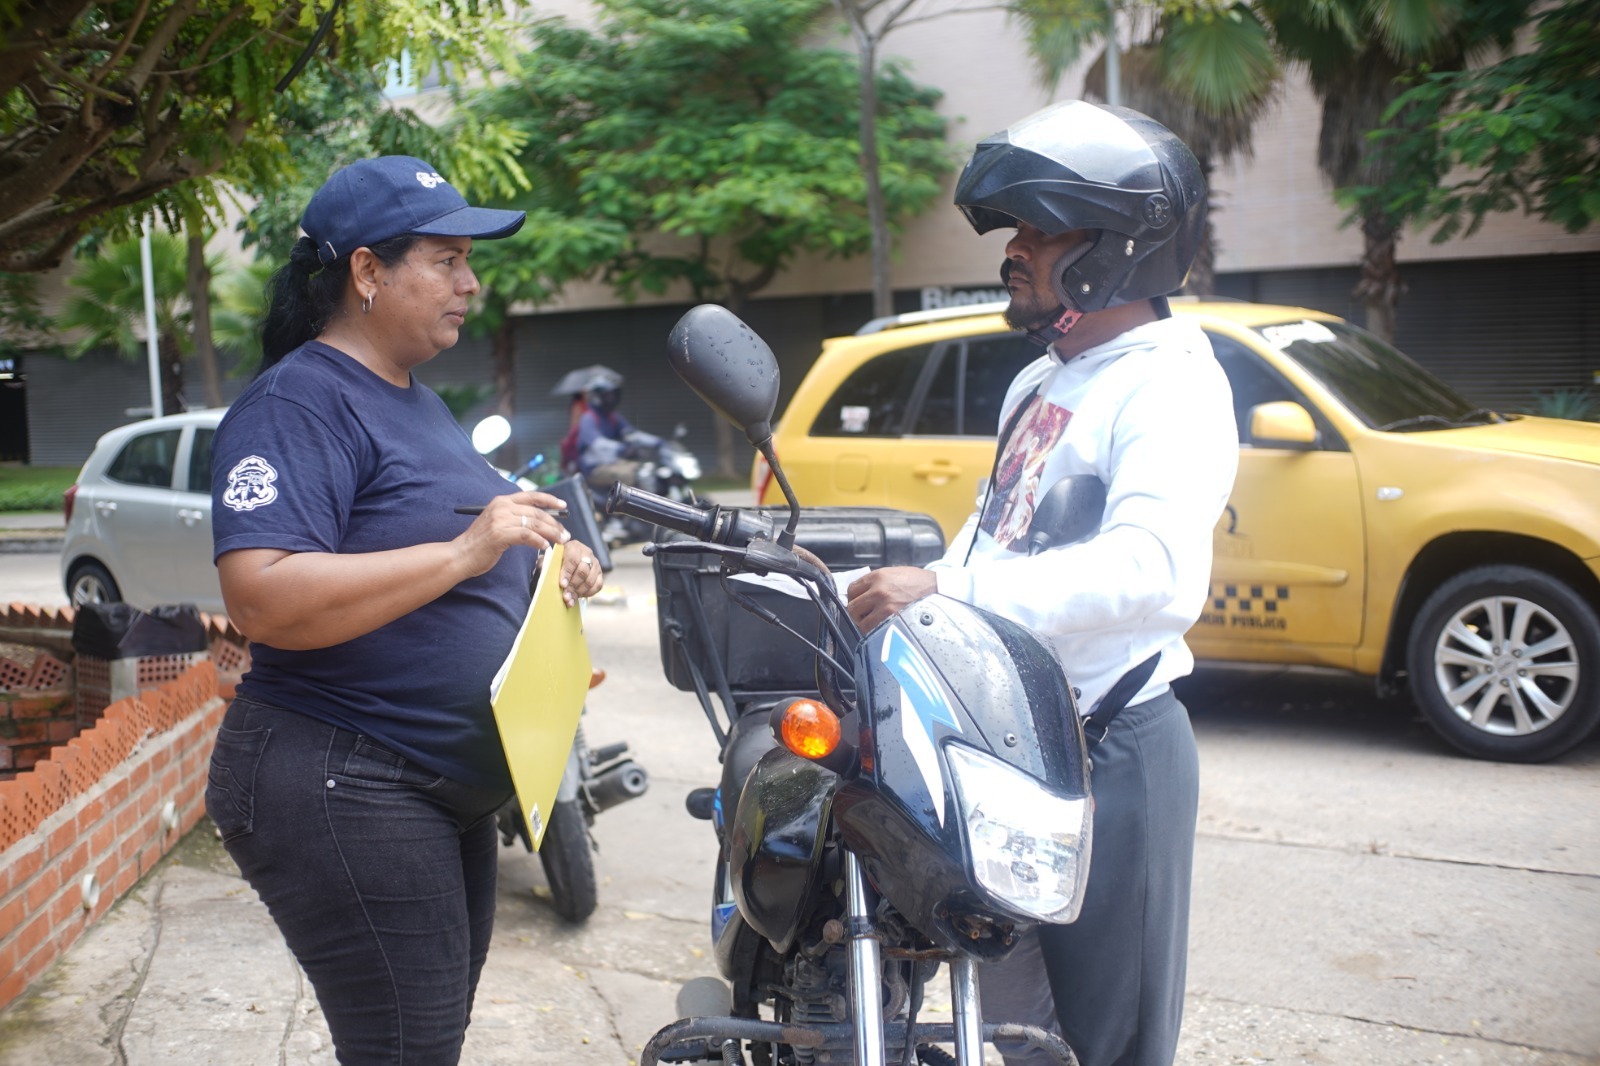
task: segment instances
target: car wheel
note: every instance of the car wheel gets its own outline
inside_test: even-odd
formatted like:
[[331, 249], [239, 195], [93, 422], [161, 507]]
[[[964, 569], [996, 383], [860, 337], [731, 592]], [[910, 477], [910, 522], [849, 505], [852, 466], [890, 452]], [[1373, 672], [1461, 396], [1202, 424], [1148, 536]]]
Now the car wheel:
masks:
[[1446, 581], [1427, 598], [1408, 637], [1408, 673], [1413, 697], [1432, 726], [1454, 746], [1475, 757], [1511, 762], [1539, 762], [1559, 756], [1586, 739], [1600, 720], [1600, 621], [1593, 606], [1560, 580], [1538, 570], [1511, 564], [1475, 568]]
[[71, 567], [67, 581], [67, 594], [72, 607], [80, 607], [89, 604], [98, 604], [120, 602], [121, 597], [118, 585], [106, 569], [96, 562], [82, 561]]

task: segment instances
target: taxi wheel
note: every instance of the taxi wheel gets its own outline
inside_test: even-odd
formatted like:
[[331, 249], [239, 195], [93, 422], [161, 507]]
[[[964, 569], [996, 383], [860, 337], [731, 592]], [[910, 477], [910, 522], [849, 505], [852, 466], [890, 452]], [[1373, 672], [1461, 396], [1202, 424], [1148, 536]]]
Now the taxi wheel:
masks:
[[1412, 695], [1429, 722], [1450, 744], [1475, 757], [1508, 762], [1538, 762], [1555, 758], [1582, 742], [1600, 722], [1600, 620], [1593, 606], [1560, 580], [1542, 571], [1516, 565], [1493, 565], [1471, 569], [1445, 582], [1426, 599], [1409, 635], [1407, 665]]

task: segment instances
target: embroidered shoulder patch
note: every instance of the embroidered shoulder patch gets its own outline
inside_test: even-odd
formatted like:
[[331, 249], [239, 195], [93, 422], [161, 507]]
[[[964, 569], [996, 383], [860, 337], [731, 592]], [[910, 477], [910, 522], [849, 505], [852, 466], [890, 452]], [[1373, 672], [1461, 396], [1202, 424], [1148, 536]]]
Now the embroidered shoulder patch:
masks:
[[278, 492], [273, 483], [278, 479], [277, 471], [265, 460], [258, 456], [252, 455], [240, 461], [229, 473], [223, 500], [224, 504], [235, 511], [248, 511], [271, 503], [277, 498]]

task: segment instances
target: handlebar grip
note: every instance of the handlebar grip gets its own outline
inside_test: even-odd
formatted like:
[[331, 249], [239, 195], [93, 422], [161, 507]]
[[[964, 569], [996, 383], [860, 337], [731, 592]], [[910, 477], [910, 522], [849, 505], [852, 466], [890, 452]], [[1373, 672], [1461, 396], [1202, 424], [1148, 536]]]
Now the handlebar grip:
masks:
[[619, 514], [677, 531], [698, 540], [710, 540], [715, 527], [715, 512], [703, 510], [619, 483], [612, 486], [603, 508], [607, 514]]
[[771, 518], [757, 512], [728, 509], [715, 505], [703, 508], [681, 503], [637, 488], [618, 483], [613, 485], [601, 509], [608, 515], [619, 514], [673, 530], [696, 540], [738, 547], [745, 547], [755, 538], [772, 538], [773, 526]]

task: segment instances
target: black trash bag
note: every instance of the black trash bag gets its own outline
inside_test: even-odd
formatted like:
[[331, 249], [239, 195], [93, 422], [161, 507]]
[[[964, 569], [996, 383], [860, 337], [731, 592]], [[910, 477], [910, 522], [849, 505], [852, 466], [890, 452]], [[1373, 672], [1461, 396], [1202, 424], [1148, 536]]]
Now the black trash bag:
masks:
[[72, 646], [77, 653], [107, 660], [152, 656], [184, 654], [208, 650], [208, 642], [204, 624], [196, 607], [190, 604], [158, 606], [146, 611], [121, 602], [102, 604], [87, 604], [77, 608], [71, 638]]

